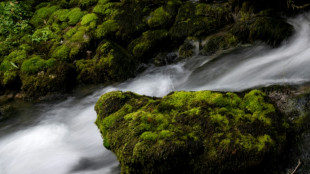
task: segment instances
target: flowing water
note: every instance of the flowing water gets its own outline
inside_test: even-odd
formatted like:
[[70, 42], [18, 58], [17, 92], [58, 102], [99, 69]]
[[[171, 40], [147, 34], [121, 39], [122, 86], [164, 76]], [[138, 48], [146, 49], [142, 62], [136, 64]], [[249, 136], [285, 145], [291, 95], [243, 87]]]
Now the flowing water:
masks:
[[82, 96], [78, 93], [64, 100], [51, 103], [39, 104], [21, 108], [17, 119], [8, 126], [0, 128], [0, 174], [67, 174], [71, 173], [78, 174], [112, 174], [121, 172], [116, 158], [112, 153], [104, 149], [99, 132], [94, 123], [96, 116], [93, 108], [96, 101], [102, 94], [113, 90], [132, 91], [141, 94], [156, 96], [163, 96], [174, 90], [208, 90], [239, 91], [255, 87], [266, 86], [274, 84], [299, 84], [310, 82], [310, 14], [305, 14], [288, 21], [295, 27], [296, 33], [293, 37], [277, 49], [272, 49], [261, 44], [256, 46], [240, 48], [223, 54], [209, 57], [197, 55], [181, 63], [159, 67], [150, 67], [143, 73], [123, 83], [100, 88]]

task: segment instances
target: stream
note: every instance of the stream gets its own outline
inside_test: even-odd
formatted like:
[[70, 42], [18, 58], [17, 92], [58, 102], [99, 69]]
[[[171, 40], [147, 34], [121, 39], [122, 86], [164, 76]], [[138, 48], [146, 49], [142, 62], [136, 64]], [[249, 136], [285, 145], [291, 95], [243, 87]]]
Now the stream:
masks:
[[310, 82], [310, 14], [304, 14], [288, 20], [295, 28], [296, 32], [291, 38], [275, 50], [263, 44], [249, 47], [243, 47], [213, 56], [202, 56], [198, 55], [178, 63], [161, 67], [150, 66], [147, 70], [136, 77], [119, 84], [92, 88], [82, 94], [78, 91], [66, 98], [59, 101], [48, 102], [21, 107], [16, 118], [7, 126], [0, 127], [0, 174], [101, 174], [120, 174], [119, 164], [114, 154], [104, 148], [100, 134], [94, 123], [96, 116], [94, 109], [95, 102], [104, 93], [116, 90], [131, 91], [141, 94], [160, 97], [176, 90], [188, 90], [192, 91], [203, 90], [240, 91], [251, 88], [279, 84], [301, 84]]

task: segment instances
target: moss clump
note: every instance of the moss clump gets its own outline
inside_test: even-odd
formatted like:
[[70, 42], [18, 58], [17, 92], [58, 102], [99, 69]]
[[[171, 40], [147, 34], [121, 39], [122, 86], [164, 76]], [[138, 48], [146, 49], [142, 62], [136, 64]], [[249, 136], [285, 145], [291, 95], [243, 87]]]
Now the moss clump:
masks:
[[105, 40], [97, 47], [96, 54], [93, 59], [85, 60], [83, 59], [76, 62], [77, 72], [78, 70], [78, 80], [85, 83], [97, 83], [101, 82], [108, 81], [122, 80], [132, 76], [135, 72], [136, 64], [135, 60], [128, 54], [126, 50], [115, 43]]
[[284, 121], [279, 118], [273, 105], [269, 103], [264, 93], [258, 90], [253, 90], [245, 94], [225, 93], [207, 91], [191, 92], [175, 92], [162, 98], [155, 98], [139, 95], [129, 92], [111, 92], [103, 95], [96, 104], [95, 109], [98, 115], [96, 123], [104, 139], [104, 145], [116, 154], [121, 164], [122, 173], [168, 173], [172, 172], [185, 173], [227, 173], [248, 172], [260, 170], [259, 166], [270, 159], [275, 159], [285, 143], [286, 131], [282, 126]]
[[12, 85], [17, 83], [15, 82], [19, 80], [18, 77], [18, 73], [15, 71], [7, 71], [3, 74], [3, 78], [2, 83], [4, 86], [11, 86], [9, 85], [13, 86]]
[[70, 57], [69, 55], [71, 50], [72, 49], [65, 44], [64, 44], [60, 46], [59, 46], [52, 52], [51, 57], [59, 60], [63, 60], [68, 61]]
[[180, 8], [174, 24], [170, 30], [171, 35], [176, 38], [184, 38], [188, 36], [194, 36], [196, 37], [205, 36], [228, 24], [233, 22], [233, 20], [230, 11], [229, 5], [225, 3], [219, 4], [205, 4], [199, 3], [185, 2]]
[[[75, 83], [75, 70], [69, 65], [63, 62], [59, 63], [58, 63], [54, 61], [53, 66], [48, 68], [48, 69], [39, 73], [35, 74], [23, 74], [21, 77], [22, 82], [22, 86], [21, 88], [24, 93], [25, 93], [25, 97], [29, 98], [41, 96], [46, 95], [53, 92], [65, 92], [72, 89], [74, 87]], [[45, 62], [47, 67], [49, 65], [48, 61], [52, 61], [54, 60], [49, 60]]]
[[48, 22], [49, 24], [58, 23], [66, 22], [70, 25], [76, 25], [84, 15], [86, 13], [80, 10], [82, 9], [78, 8], [73, 8], [71, 9], [60, 9], [54, 12], [50, 17]]
[[68, 24], [70, 25], [74, 25], [78, 23], [85, 13], [80, 10], [82, 9], [78, 8], [73, 8], [68, 14]]
[[94, 13], [104, 16], [109, 16], [110, 18], [114, 18], [119, 12], [119, 10], [117, 8], [120, 4], [113, 2], [115, 3], [109, 3], [108, 1], [104, 1], [102, 2], [98, 2], [98, 4], [94, 7], [93, 12]]
[[49, 27], [44, 27], [46, 28], [37, 29], [33, 34], [31, 37], [32, 37], [32, 42], [37, 43], [45, 42], [45, 43], [54, 36], [52, 36], [53, 34]]
[[18, 50], [20, 49], [12, 51], [8, 56], [5, 56], [3, 61], [1, 62], [0, 67], [0, 71], [7, 71], [19, 68], [25, 59], [26, 60], [28, 58], [27, 53], [25, 50]]
[[92, 27], [90, 28], [94, 28], [96, 25], [96, 21], [98, 20], [98, 16], [95, 14], [93, 13], [89, 13], [91, 14], [87, 14], [84, 16], [83, 17], [81, 21], [81, 25], [88, 25]]
[[249, 37], [251, 41], [261, 40], [269, 44], [274, 46], [278, 45], [285, 39], [292, 35], [293, 31], [293, 27], [282, 19], [280, 17], [279, 19], [272, 17], [260, 17], [255, 20], [255, 21], [250, 27], [249, 29], [250, 33], [249, 32]]
[[30, 21], [30, 23], [36, 27], [38, 27], [38, 26], [46, 24], [48, 20], [50, 15], [57, 10], [61, 8], [58, 6], [45, 6], [47, 7], [43, 7], [37, 10], [33, 16]]
[[252, 43], [259, 40], [264, 42], [272, 46], [278, 46], [282, 41], [286, 39], [293, 34], [293, 27], [285, 21], [285, 19], [278, 17], [272, 9], [263, 10], [255, 13], [253, 12], [253, 8], [249, 5], [244, 5], [247, 3], [243, 3], [243, 7], [239, 12], [238, 16], [237, 21], [233, 26], [231, 30], [232, 34], [238, 37], [238, 40], [248, 43], [248, 42]]
[[195, 45], [193, 45], [190, 41], [186, 40], [184, 44], [180, 46], [179, 51], [179, 58], [183, 59], [186, 58], [193, 56], [195, 53], [195, 47], [196, 49]]
[[155, 10], [150, 14], [150, 18], [148, 20], [148, 25], [152, 28], [168, 25], [172, 17], [170, 13], [165, 10], [163, 6], [161, 7], [160, 7]]
[[131, 50], [132, 54], [137, 57], [139, 58], [143, 58], [151, 57], [154, 52], [158, 52], [159, 51], [158, 48], [163, 48], [164, 45], [168, 38], [168, 32], [165, 30], [153, 30], [155, 31], [150, 30], [143, 33], [142, 36], [136, 39], [129, 44], [129, 50]]
[[224, 50], [235, 47], [237, 46], [239, 42], [237, 37], [233, 35], [230, 33], [225, 32], [223, 33], [218, 33], [209, 37], [207, 40], [206, 44], [203, 47], [201, 51], [201, 54], [204, 55], [211, 55], [218, 51]]
[[44, 69], [46, 64], [45, 60], [43, 59], [39, 56], [33, 56], [33, 57], [23, 62], [23, 63], [21, 67], [22, 72], [32, 74], [36, 73]]
[[115, 32], [119, 30], [119, 26], [117, 22], [114, 20], [107, 20], [102, 23], [102, 24], [97, 27], [96, 32], [96, 37], [99, 38], [103, 38], [115, 33]]
[[99, 1], [97, 0], [77, 0], [79, 1], [79, 5], [82, 7], [86, 8], [87, 7], [91, 7], [89, 6], [93, 5]]

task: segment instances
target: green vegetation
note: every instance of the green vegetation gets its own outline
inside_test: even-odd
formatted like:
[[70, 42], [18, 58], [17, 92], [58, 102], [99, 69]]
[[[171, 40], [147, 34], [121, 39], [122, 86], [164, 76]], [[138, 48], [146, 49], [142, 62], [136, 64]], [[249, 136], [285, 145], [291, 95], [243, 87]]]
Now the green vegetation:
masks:
[[269, 103], [264, 93], [258, 90], [253, 90], [245, 94], [241, 95], [233, 93], [223, 93], [207, 91], [191, 92], [180, 91], [161, 98], [142, 96], [129, 92], [122, 92], [118, 91], [105, 94], [99, 99], [95, 107], [98, 116], [96, 122], [104, 140], [104, 145], [115, 153], [120, 161], [123, 173], [165, 173], [178, 170], [182, 173], [213, 173], [245, 171], [246, 169], [258, 166], [270, 156], [276, 158], [286, 140], [285, 128], [281, 126], [286, 122], [279, 118], [273, 105]]
[[[221, 3], [209, 3], [174, 0], [162, 1], [127, 0], [121, 1], [99, 0], [72, 0], [68, 1], [64, 0], [38, 1], [30, 0], [6, 0], [0, 2], [0, 83], [0, 96], [5, 91], [9, 92], [12, 86], [4, 84], [10, 83], [17, 85], [14, 89], [20, 92], [30, 90], [23, 90], [23, 86], [28, 80], [25, 74], [38, 75], [38, 71], [46, 73], [53, 67], [42, 65], [50, 59], [68, 63], [78, 74], [76, 81], [82, 83], [97, 83], [122, 80], [133, 76], [141, 63], [150, 63], [157, 55], [167, 55], [167, 52], [175, 51], [179, 49], [180, 57], [172, 58], [169, 63], [193, 56], [193, 47], [187, 43], [186, 38], [194, 38], [202, 41], [207, 37], [206, 45], [200, 50], [202, 54], [212, 54], [219, 50], [224, 50], [235, 46], [240, 43], [252, 43], [261, 40], [271, 45], [278, 45], [284, 39], [291, 35], [293, 28], [280, 17], [282, 10], [292, 10], [293, 5], [300, 7], [306, 4], [289, 2], [290, 7], [278, 7], [283, 0], [277, 0], [264, 7], [255, 1], [242, 0], [238, 1], [233, 0]], [[104, 43], [110, 43], [109, 50], [103, 53], [99, 51], [103, 48]], [[223, 35], [219, 34], [218, 30], [223, 31]], [[39, 55], [40, 59], [32, 59]], [[235, 20], [231, 17], [235, 14]], [[26, 67], [31, 67], [28, 71]]]
[[235, 47], [237, 46], [239, 42], [236, 36], [235, 36], [230, 33], [218, 33], [214, 35], [213, 35], [208, 38], [206, 43], [203, 47], [201, 51], [201, 54], [206, 55], [211, 55], [218, 51], [223, 50], [224, 50]]
[[171, 19], [172, 16], [163, 8], [165, 7], [160, 7], [155, 10], [155, 11], [150, 14], [150, 18], [148, 20], [148, 25], [152, 28], [159, 27], [165, 25], [167, 25]]

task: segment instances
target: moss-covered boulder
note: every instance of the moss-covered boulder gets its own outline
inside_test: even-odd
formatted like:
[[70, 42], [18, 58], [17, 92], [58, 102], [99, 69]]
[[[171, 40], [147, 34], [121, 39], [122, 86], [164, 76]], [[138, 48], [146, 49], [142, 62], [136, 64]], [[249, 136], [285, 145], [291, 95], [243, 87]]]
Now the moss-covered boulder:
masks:
[[151, 58], [154, 54], [155, 53], [159, 52], [159, 51], [167, 49], [164, 45], [168, 45], [167, 42], [169, 39], [168, 31], [166, 30], [151, 30], [144, 32], [140, 37], [134, 40], [129, 44], [128, 48], [132, 53], [132, 54], [140, 60], [143, 61], [147, 62], [147, 60]]
[[44, 60], [31, 59], [32, 62], [27, 63], [27, 68], [29, 68], [29, 71], [25, 71], [21, 76], [22, 84], [21, 88], [25, 95], [25, 97], [30, 98], [42, 96], [55, 92], [65, 92], [71, 90], [75, 86], [76, 76], [75, 71], [73, 67], [63, 62], [57, 62], [59, 63], [54, 62], [50, 68], [46, 68], [51, 64], [50, 60], [45, 61], [45, 68], [41, 68], [37, 69], [38, 63]]
[[262, 41], [272, 46], [278, 46], [282, 41], [286, 39], [293, 34], [294, 29], [292, 25], [288, 24], [285, 19], [278, 15], [274, 9], [265, 9], [257, 12], [253, 9], [256, 8], [248, 2], [244, 2], [241, 9], [239, 11], [236, 16], [236, 21], [232, 27], [230, 31], [235, 36], [241, 41], [245, 43], [252, 43], [256, 41]]
[[98, 115], [96, 122], [104, 140], [104, 146], [114, 152], [121, 164], [122, 173], [250, 173], [269, 172], [267, 167], [261, 167], [264, 163], [268, 163], [277, 159], [286, 142], [286, 132], [287, 124], [278, 114], [276, 110], [264, 93], [258, 90], [254, 90], [244, 94], [212, 92], [210, 91], [188, 92], [181, 91], [172, 93], [162, 98], [158, 98], [143, 96], [130, 92], [115, 91], [103, 95], [96, 104], [95, 109]]
[[203, 55], [211, 55], [218, 51], [229, 49], [237, 46], [239, 42], [237, 37], [227, 32], [220, 32], [207, 38], [206, 42], [203, 46], [200, 52]]
[[186, 58], [191, 57], [195, 54], [195, 51], [196, 47], [193, 42], [195, 42], [190, 40], [185, 40], [184, 44], [180, 46], [178, 51], [179, 55], [179, 58], [182, 59]]
[[233, 23], [232, 15], [230, 11], [230, 7], [228, 3], [212, 4], [185, 2], [179, 9], [178, 14], [176, 17], [174, 25], [170, 29], [171, 36], [174, 38], [184, 38], [188, 36], [194, 36], [196, 37], [205, 36], [214, 32], [220, 28], [228, 24]]
[[82, 59], [77, 61], [75, 65], [78, 72], [78, 81], [85, 83], [97, 83], [111, 81], [123, 80], [133, 76], [135, 72], [136, 68], [136, 60], [122, 47], [115, 43], [110, 41], [104, 40], [99, 45], [96, 52], [95, 56], [91, 59]]

